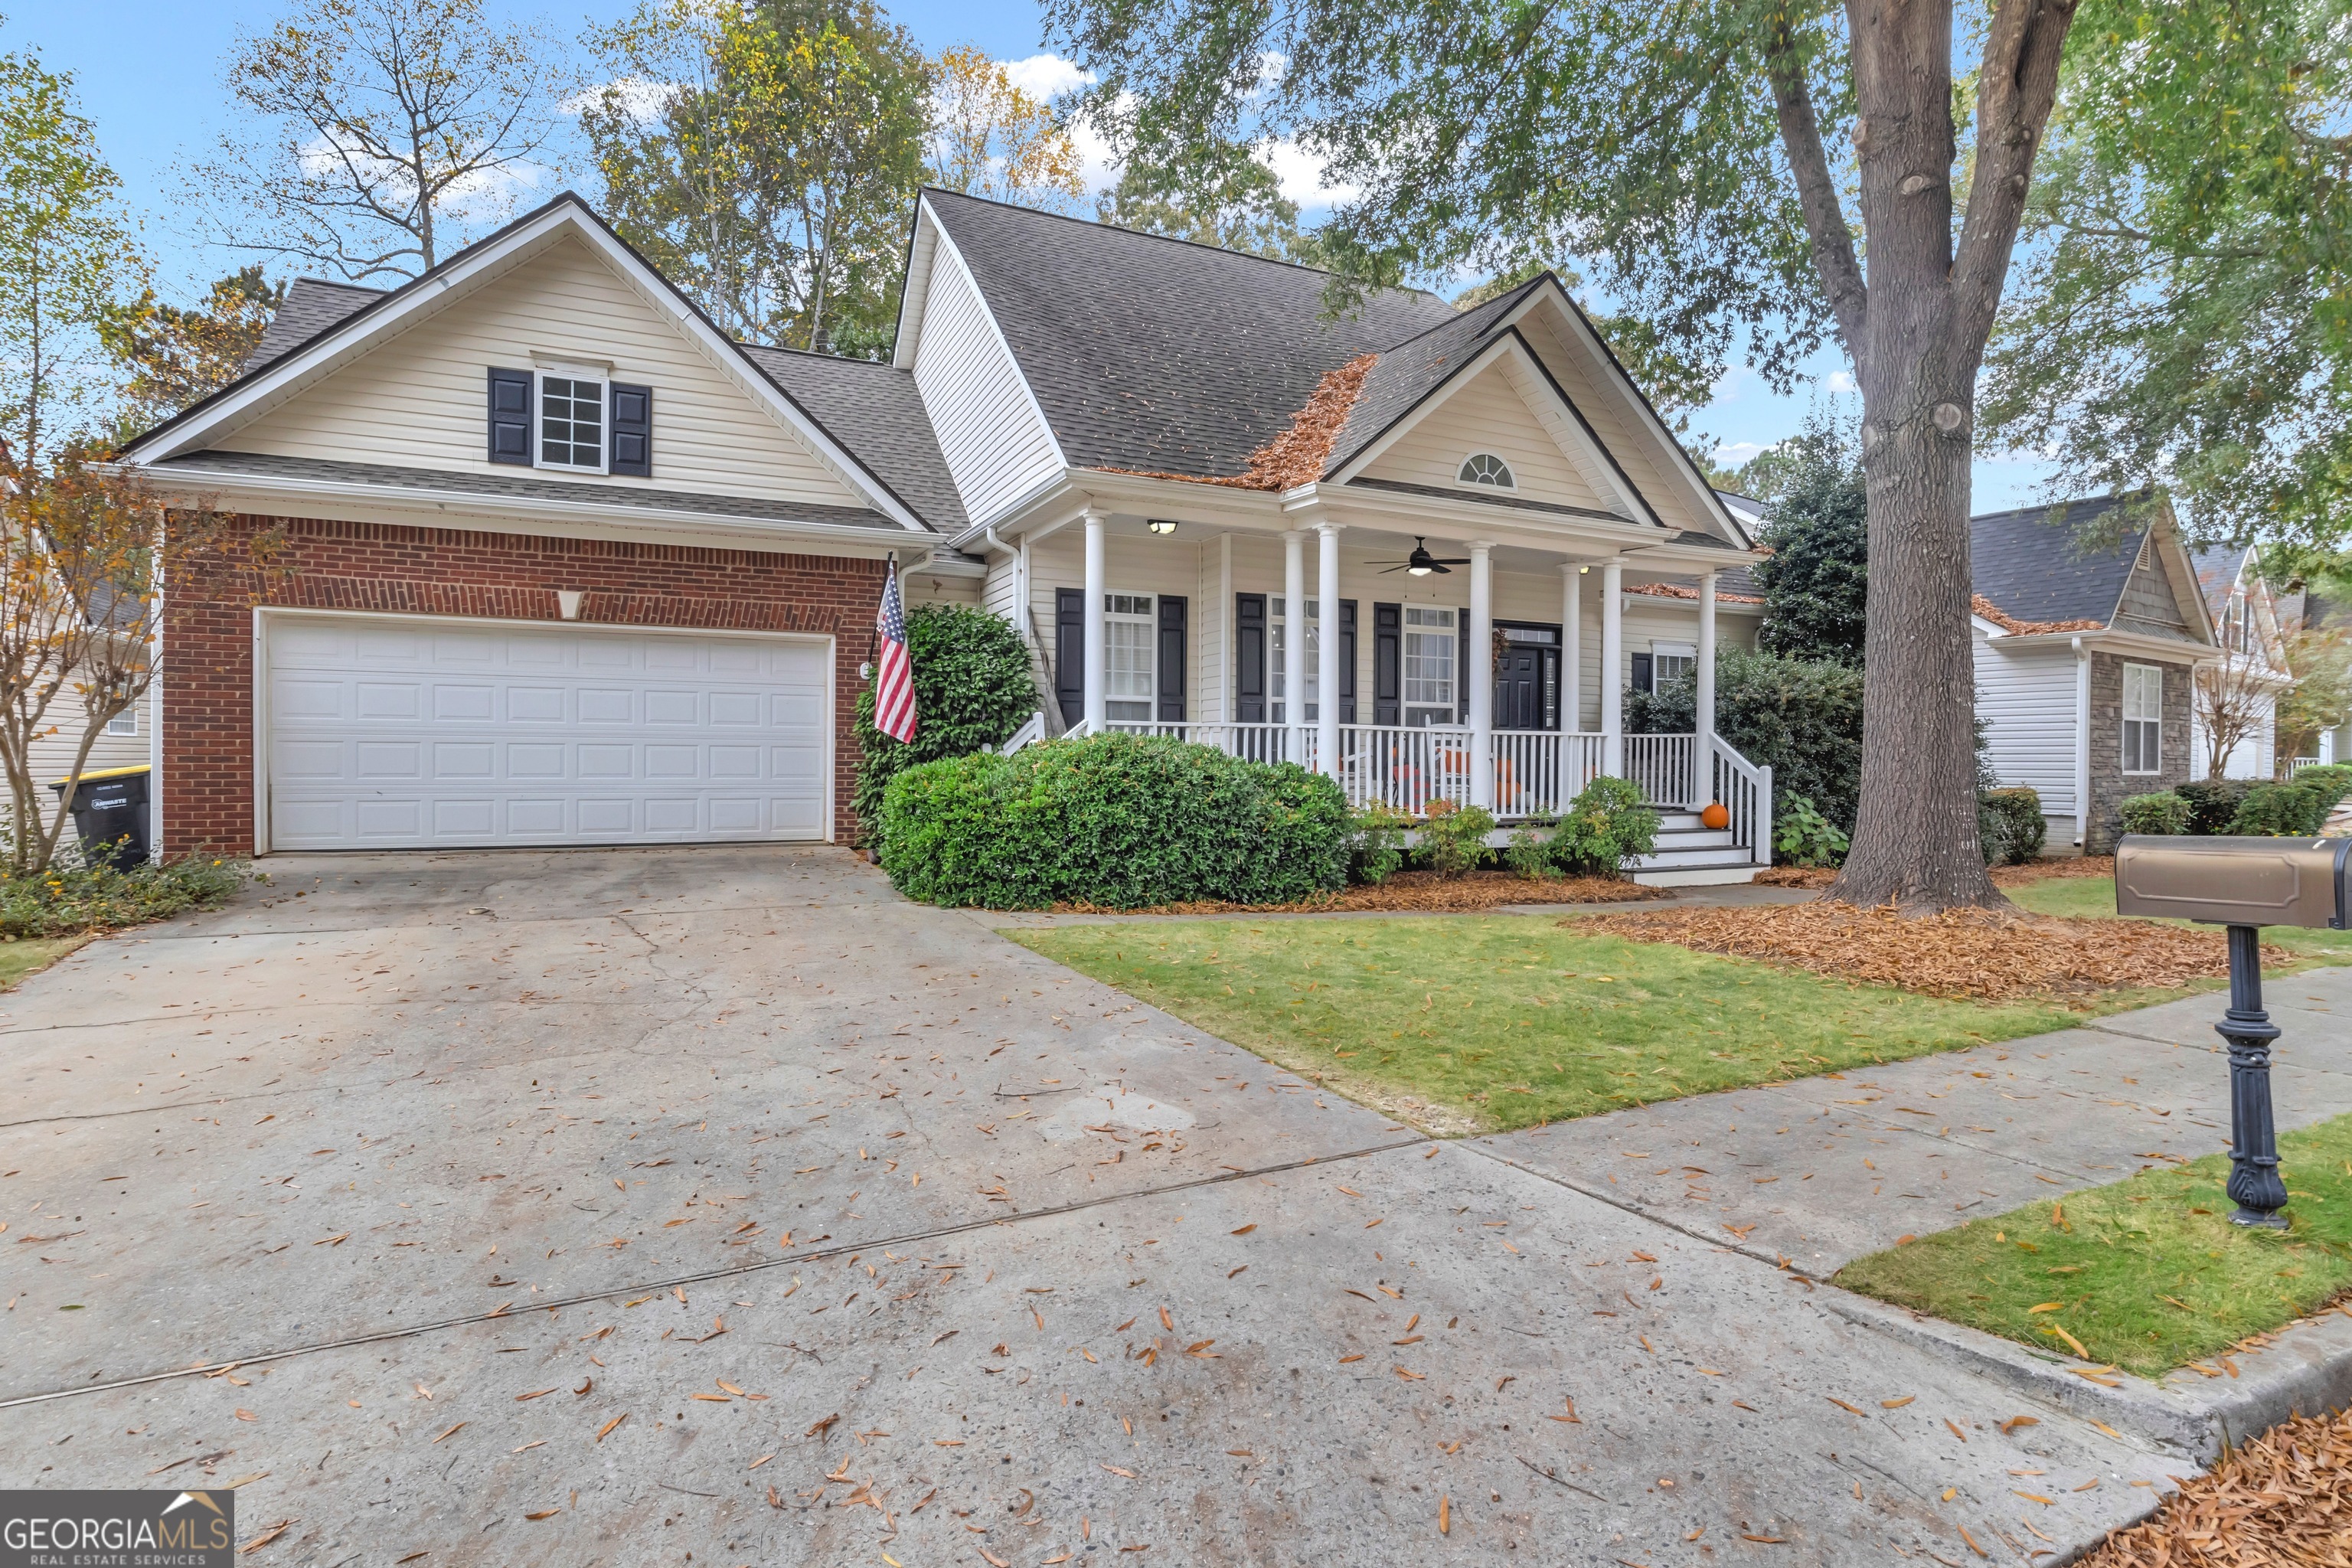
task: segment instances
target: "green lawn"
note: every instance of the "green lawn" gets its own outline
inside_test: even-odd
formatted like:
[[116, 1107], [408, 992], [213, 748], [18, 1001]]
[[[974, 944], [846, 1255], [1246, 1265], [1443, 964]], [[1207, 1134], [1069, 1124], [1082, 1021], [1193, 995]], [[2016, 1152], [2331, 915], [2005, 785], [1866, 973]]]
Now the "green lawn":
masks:
[[84, 944], [89, 938], [79, 934], [63, 937], [23, 939], [0, 943], [0, 991], [12, 989], [23, 980]]
[[2290, 1193], [2291, 1232], [2245, 1230], [2228, 1223], [2227, 1158], [2217, 1154], [1978, 1221], [1854, 1261], [1836, 1277], [1848, 1289], [2046, 1349], [2070, 1351], [2060, 1328], [2094, 1358], [2149, 1377], [2223, 1350], [2252, 1334], [2267, 1331], [2320, 1307], [2352, 1284], [2352, 1116], [2281, 1135], [2282, 1167]]
[[[1499, 1131], [1697, 1093], [1871, 1064], [2064, 1027], [2094, 1010], [2048, 1003], [1984, 1004], [1931, 998], [1673, 946], [1579, 934], [1545, 920], [1455, 915], [1426, 918], [1179, 921], [1008, 931], [1003, 934], [1349, 1096], [1437, 1133]], [[2101, 1013], [2166, 998], [2170, 994], [2117, 994], [2095, 1008]]]
[[[2076, 918], [2116, 918], [2116, 900], [2113, 878], [2059, 877], [2046, 879], [2006, 890], [2012, 901], [2034, 913]], [[2352, 962], [2352, 932], [2285, 927], [2265, 927], [2262, 939], [2305, 958], [2333, 962]]]

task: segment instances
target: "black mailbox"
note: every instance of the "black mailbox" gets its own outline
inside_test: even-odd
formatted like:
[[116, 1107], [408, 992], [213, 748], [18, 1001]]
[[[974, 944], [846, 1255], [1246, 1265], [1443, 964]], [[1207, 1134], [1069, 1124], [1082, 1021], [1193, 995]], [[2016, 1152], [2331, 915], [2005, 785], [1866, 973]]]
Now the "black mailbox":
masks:
[[2217, 1031], [2228, 1044], [2231, 1075], [2231, 1173], [2226, 1191], [2238, 1206], [2229, 1218], [2242, 1226], [2284, 1228], [2287, 1192], [2280, 1174], [2269, 1074], [2272, 1045], [2283, 1032], [2269, 1019], [2261, 996], [2259, 928], [2267, 924], [2344, 930], [2352, 912], [2352, 839], [2126, 836], [2117, 845], [2116, 883], [2118, 915], [2186, 919], [2227, 926], [2231, 1001]]

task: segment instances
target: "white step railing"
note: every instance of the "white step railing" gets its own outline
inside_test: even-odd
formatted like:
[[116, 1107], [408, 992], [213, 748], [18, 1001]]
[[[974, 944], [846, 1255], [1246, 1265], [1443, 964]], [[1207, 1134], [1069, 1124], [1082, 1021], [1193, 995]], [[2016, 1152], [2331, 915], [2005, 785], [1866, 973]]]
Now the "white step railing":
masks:
[[1736, 844], [1749, 849], [1752, 862], [1762, 867], [1771, 865], [1773, 820], [1772, 768], [1748, 761], [1718, 735], [1709, 735], [1711, 799], [1722, 803], [1730, 814], [1729, 829]]
[[1045, 718], [1043, 710], [1037, 710], [998, 748], [1001, 754], [1010, 755], [1026, 746], [1039, 742], [1045, 738]]
[[1623, 776], [1643, 787], [1646, 799], [1655, 805], [1687, 806], [1693, 784], [1696, 737], [1692, 734], [1629, 733], [1622, 736]]

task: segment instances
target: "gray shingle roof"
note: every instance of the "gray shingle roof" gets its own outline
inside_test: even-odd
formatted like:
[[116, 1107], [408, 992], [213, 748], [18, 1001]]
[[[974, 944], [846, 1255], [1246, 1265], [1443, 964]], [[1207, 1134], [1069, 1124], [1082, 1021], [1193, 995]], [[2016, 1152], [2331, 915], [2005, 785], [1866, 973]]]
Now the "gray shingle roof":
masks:
[[1538, 278], [1475, 308], [1433, 324], [1408, 340], [1384, 349], [1365, 380], [1347, 422], [1334, 441], [1326, 473], [1338, 471], [1406, 415], [1456, 370], [1484, 351], [1496, 336], [1498, 322], [1543, 280]]
[[2231, 591], [2252, 546], [2240, 544], [2213, 546], [2190, 552], [2190, 559], [2196, 573], [2199, 589], [2209, 611], [2218, 621], [2226, 611]]
[[2105, 625], [2114, 615], [2147, 528], [2132, 525], [2118, 542], [2085, 552], [2077, 549], [2077, 531], [2123, 503], [2112, 498], [2069, 502], [2056, 523], [2051, 507], [2035, 507], [1978, 516], [1970, 519], [1972, 589], [2010, 616], [2029, 623], [2095, 620]]
[[910, 373], [887, 364], [750, 344], [737, 345], [931, 527], [943, 532], [959, 532], [968, 520]]
[[1251, 454], [1286, 428], [1327, 372], [1455, 319], [1451, 307], [1433, 294], [1398, 289], [1371, 291], [1356, 310], [1331, 321], [1322, 315], [1327, 273], [1258, 258], [929, 189], [924, 195], [970, 268], [1071, 464], [1215, 478], [1243, 473]]
[[207, 449], [176, 456], [152, 465], [157, 470], [312, 479], [434, 493], [583, 502], [747, 520], [892, 529], [908, 533], [910, 542], [926, 537], [905, 531], [887, 515], [870, 509], [817, 505], [653, 489], [621, 484], [543, 477], [532, 471], [473, 473]]
[[251, 374], [361, 310], [386, 297], [389, 290], [310, 278], [293, 279], [280, 306], [242, 369], [242, 374]]

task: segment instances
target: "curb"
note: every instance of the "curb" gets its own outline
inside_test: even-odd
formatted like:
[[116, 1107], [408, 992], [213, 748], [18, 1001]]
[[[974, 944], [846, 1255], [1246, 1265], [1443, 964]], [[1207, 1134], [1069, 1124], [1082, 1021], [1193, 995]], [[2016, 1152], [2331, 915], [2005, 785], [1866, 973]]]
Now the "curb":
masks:
[[1969, 1370], [2084, 1419], [2098, 1421], [2137, 1441], [2192, 1457], [2200, 1465], [2211, 1465], [2225, 1450], [2297, 1414], [2337, 1410], [2352, 1404], [2352, 1318], [2337, 1312], [2300, 1321], [2277, 1332], [2257, 1352], [2232, 1354], [2241, 1374], [2214, 1380], [2179, 1367], [2154, 1384], [2127, 1373], [2111, 1388], [2075, 1374], [2093, 1364], [2034, 1350], [1974, 1329], [1825, 1286], [1817, 1304], [1845, 1321], [1959, 1363]]

